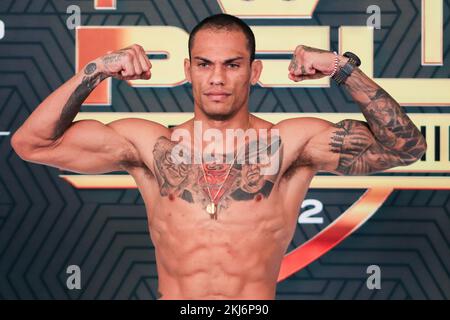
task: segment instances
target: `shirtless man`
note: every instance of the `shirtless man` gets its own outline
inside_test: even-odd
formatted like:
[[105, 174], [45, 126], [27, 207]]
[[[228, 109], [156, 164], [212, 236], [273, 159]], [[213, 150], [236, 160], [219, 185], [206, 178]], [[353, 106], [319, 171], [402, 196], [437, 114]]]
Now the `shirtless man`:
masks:
[[[360, 107], [367, 122], [348, 119], [335, 123], [309, 117], [290, 119], [273, 124], [248, 113], [249, 87], [256, 84], [262, 70], [262, 62], [254, 59], [254, 37], [247, 25], [235, 17], [221, 14], [206, 19], [192, 31], [189, 44], [190, 56], [184, 63], [186, 77], [192, 84], [194, 100], [194, 118], [172, 129], [151, 121], [132, 118], [121, 119], [105, 125], [95, 120], [73, 121], [83, 102], [97, 85], [107, 77], [122, 79], [150, 79], [151, 65], [142, 47], [135, 45], [105, 55], [94, 60], [42, 102], [12, 137], [12, 147], [23, 160], [80, 173], [97, 174], [126, 170], [134, 179], [146, 205], [150, 235], [155, 247], [161, 299], [271, 299], [275, 298], [277, 277], [283, 257], [294, 233], [301, 203], [316, 172], [325, 171], [341, 175], [365, 175], [398, 166], [408, 165], [420, 159], [426, 149], [425, 139], [395, 100], [355, 66], [343, 85]], [[244, 164], [204, 160], [204, 165], [175, 162], [172, 151], [178, 142], [171, 139], [173, 133], [182, 129], [194, 136], [194, 120], [201, 123], [203, 131], [213, 128], [223, 133], [227, 129], [277, 129], [281, 145], [274, 154], [281, 159], [276, 173], [262, 174], [263, 164]], [[293, 82], [322, 77], [339, 73], [350, 59], [330, 52], [299, 45], [295, 50], [287, 75]], [[230, 149], [236, 158], [237, 150]], [[224, 154], [216, 154], [218, 160]], [[246, 138], [247, 145], [253, 141]], [[216, 208], [209, 207], [213, 201]]]

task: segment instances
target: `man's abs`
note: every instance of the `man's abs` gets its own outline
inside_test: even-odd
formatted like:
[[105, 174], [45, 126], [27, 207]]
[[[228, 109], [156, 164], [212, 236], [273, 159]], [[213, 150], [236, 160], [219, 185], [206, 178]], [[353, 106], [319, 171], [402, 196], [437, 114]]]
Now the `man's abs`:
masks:
[[[280, 264], [293, 232], [291, 227], [294, 223], [286, 221], [287, 216], [271, 205], [260, 203], [231, 204], [228, 209], [218, 212], [217, 220], [211, 219], [208, 213], [194, 205], [187, 205], [178, 200], [173, 201], [162, 199], [149, 209], [151, 218], [149, 228], [156, 252], [159, 281], [159, 289], [163, 298], [221, 298], [230, 299], [273, 298]], [[279, 209], [283, 206], [278, 204]]]

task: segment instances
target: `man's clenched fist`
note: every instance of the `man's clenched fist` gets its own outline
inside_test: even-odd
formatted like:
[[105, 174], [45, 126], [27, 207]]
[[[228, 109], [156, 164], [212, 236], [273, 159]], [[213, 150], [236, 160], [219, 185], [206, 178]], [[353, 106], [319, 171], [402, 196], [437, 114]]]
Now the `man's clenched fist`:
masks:
[[114, 52], [110, 52], [106, 55], [96, 59], [98, 70], [106, 76], [111, 76], [118, 79], [123, 80], [145, 79], [147, 80], [151, 78], [151, 69], [152, 65], [147, 56], [143, 48], [140, 45], [134, 44], [126, 48]]
[[289, 73], [288, 78], [296, 82], [304, 80], [321, 78], [332, 74], [335, 66], [335, 54], [332, 52], [320, 49], [313, 48], [299, 44], [294, 51], [293, 57], [289, 66]]

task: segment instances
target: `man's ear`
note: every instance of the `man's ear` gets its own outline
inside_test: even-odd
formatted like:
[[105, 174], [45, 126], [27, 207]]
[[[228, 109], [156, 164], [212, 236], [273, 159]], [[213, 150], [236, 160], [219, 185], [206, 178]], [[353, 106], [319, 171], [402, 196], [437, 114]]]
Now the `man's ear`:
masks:
[[186, 79], [191, 83], [192, 83], [191, 79], [190, 70], [191, 66], [190, 64], [190, 60], [186, 58], [185, 57], [184, 64], [184, 71]]
[[252, 62], [251, 69], [251, 85], [256, 85], [260, 77], [263, 67], [262, 61], [260, 60], [255, 60]]

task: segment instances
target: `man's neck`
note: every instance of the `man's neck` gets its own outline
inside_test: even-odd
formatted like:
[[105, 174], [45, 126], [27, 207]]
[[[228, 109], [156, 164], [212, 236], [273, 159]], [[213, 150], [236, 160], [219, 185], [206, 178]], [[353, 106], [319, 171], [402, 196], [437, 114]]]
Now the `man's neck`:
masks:
[[220, 130], [224, 135], [227, 129], [240, 129], [245, 130], [251, 127], [252, 121], [251, 122], [252, 116], [247, 110], [242, 110], [245, 112], [239, 112], [228, 119], [224, 120], [219, 120], [213, 119], [204, 114], [199, 112], [194, 114], [193, 121], [201, 121], [202, 125], [202, 130], [215, 129]]
[[[247, 129], [252, 128], [254, 117], [248, 111], [248, 109], [244, 109], [237, 113], [229, 119], [225, 120], [220, 120], [212, 119], [206, 115], [200, 112], [195, 112], [192, 120], [191, 127], [192, 138], [191, 143], [192, 150], [200, 150], [201, 153], [205, 147], [211, 143], [210, 139], [205, 142], [205, 139], [209, 139], [205, 137], [205, 135], [209, 129], [219, 130], [221, 133], [220, 137], [222, 138], [223, 148], [214, 153], [226, 155], [227, 153], [234, 154], [234, 150], [238, 147], [238, 137], [234, 137], [232, 144], [228, 145], [227, 137], [230, 133], [229, 129], [234, 130], [240, 129], [245, 132]], [[210, 132], [209, 134], [215, 135], [215, 133]], [[213, 138], [216, 143], [217, 138]], [[216, 146], [219, 148], [221, 143]], [[226, 161], [231, 163], [231, 160]]]

